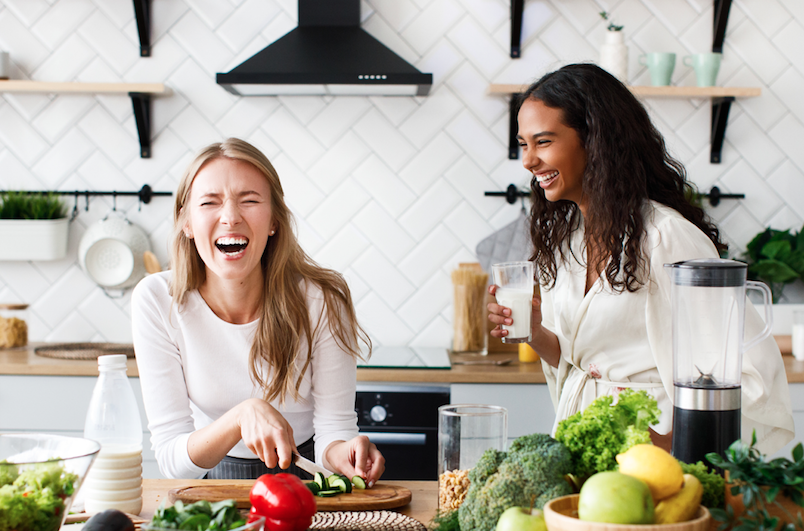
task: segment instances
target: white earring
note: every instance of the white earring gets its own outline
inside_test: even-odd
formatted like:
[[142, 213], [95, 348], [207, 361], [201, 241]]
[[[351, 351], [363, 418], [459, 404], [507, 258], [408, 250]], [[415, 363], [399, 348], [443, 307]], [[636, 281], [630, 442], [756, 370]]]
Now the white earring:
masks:
[[272, 236], [275, 234], [275, 231], [271, 231], [269, 235]]

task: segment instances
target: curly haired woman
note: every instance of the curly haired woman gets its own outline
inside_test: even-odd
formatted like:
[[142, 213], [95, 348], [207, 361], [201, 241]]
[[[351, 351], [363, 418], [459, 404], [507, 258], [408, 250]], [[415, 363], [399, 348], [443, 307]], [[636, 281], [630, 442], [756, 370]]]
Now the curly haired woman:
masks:
[[[614, 393], [623, 388], [643, 389], [655, 396], [663, 415], [652, 436], [655, 443], [669, 449], [672, 426], [673, 368], [671, 326], [670, 281], [663, 264], [698, 258], [717, 258], [725, 246], [703, 210], [687, 201], [692, 191], [682, 165], [668, 154], [662, 137], [651, 122], [645, 109], [621, 82], [593, 64], [571, 64], [546, 75], [529, 87], [521, 97], [518, 120], [524, 167], [532, 174], [531, 236], [542, 296], [533, 302], [531, 346], [539, 353], [556, 410], [556, 423], [583, 409], [599, 396]], [[779, 449], [793, 437], [793, 424], [789, 393], [782, 359], [775, 341], [770, 337], [744, 354], [742, 377], [742, 434], [747, 441], [756, 428], [760, 449], [768, 453]], [[490, 320], [497, 325], [512, 323], [510, 308], [489, 304]], [[750, 303], [746, 309], [746, 336], [755, 335], [764, 325]], [[497, 327], [491, 334], [499, 338], [509, 333]]]

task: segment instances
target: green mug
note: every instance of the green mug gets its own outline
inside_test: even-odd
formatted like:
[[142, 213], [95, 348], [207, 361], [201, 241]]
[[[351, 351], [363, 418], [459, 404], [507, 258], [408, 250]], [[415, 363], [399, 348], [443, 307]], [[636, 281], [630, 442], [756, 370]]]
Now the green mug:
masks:
[[698, 53], [690, 56], [685, 56], [683, 60], [684, 65], [693, 67], [696, 73], [697, 85], [700, 87], [706, 87], [715, 86], [721, 62], [722, 53]]
[[676, 54], [667, 52], [654, 52], [641, 55], [639, 58], [639, 63], [648, 67], [651, 78], [651, 84], [654, 86], [670, 86], [672, 74], [674, 70], [676, 59]]

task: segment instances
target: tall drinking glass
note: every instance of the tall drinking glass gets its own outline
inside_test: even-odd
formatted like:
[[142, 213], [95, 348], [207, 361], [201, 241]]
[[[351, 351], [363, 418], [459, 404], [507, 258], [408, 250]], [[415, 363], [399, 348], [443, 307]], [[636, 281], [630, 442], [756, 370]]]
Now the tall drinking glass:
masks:
[[502, 338], [502, 343], [522, 343], [531, 341], [532, 337], [531, 324], [532, 302], [534, 290], [534, 274], [533, 263], [529, 261], [520, 261], [492, 264], [493, 283], [498, 286], [495, 295], [498, 304], [511, 309], [512, 325], [502, 325], [502, 329], [508, 331], [508, 335]]
[[492, 449], [503, 451], [507, 448], [507, 409], [501, 406], [470, 404], [452, 404], [439, 407], [438, 414], [438, 440], [439, 508], [445, 510], [457, 509], [465, 496], [469, 485], [467, 474], [476, 464], [485, 451]]

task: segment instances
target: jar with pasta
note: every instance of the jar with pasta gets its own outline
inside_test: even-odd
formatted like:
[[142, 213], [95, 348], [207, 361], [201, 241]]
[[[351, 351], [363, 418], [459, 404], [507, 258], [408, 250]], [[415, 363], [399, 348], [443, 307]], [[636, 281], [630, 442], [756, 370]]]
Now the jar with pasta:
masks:
[[26, 320], [28, 304], [0, 304], [0, 348], [13, 348], [26, 346], [28, 343], [28, 329]]
[[452, 404], [439, 407], [438, 416], [438, 507], [440, 511], [449, 511], [458, 509], [465, 498], [470, 484], [468, 474], [486, 450], [493, 449], [505, 451], [507, 447], [507, 410], [503, 407], [491, 405], [465, 404]]

